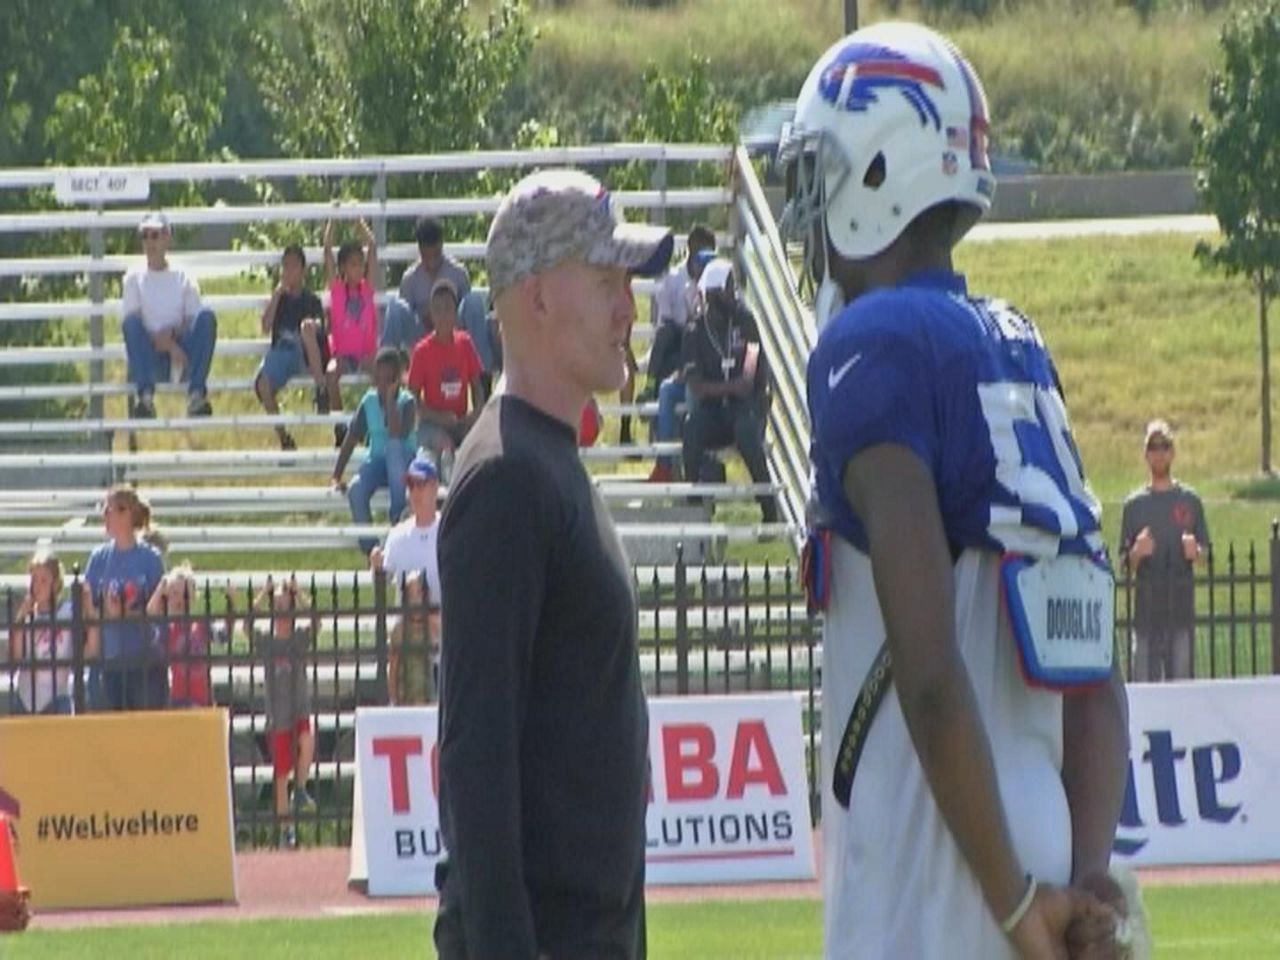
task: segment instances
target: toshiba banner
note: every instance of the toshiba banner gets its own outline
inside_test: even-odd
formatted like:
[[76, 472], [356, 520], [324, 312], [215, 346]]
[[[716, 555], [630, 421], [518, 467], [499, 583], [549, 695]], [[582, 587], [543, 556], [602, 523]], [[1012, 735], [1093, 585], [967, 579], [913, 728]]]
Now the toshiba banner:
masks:
[[1280, 679], [1243, 680], [1129, 685], [1130, 725], [1130, 758], [1127, 788], [1114, 851], [1116, 862], [1131, 865], [1178, 865], [1235, 863], [1280, 860]]
[[[651, 785], [647, 824], [649, 883], [665, 884], [813, 878], [814, 870], [799, 694], [666, 698], [649, 700]], [[432, 708], [362, 708], [357, 711], [357, 802], [352, 849], [351, 879], [367, 881], [370, 896], [434, 894], [434, 866], [443, 853], [437, 805], [436, 709]]]

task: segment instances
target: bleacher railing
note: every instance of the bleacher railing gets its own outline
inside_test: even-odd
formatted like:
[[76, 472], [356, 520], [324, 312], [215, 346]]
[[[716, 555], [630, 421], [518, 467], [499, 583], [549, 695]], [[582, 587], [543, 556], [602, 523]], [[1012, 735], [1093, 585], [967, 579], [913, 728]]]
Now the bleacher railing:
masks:
[[[416, 260], [416, 248], [410, 243], [387, 245], [387, 223], [421, 216], [460, 217], [492, 215], [501, 199], [497, 194], [449, 197], [396, 197], [390, 187], [398, 177], [465, 175], [555, 165], [602, 167], [641, 166], [649, 189], [615, 191], [620, 203], [663, 221], [670, 211], [726, 208], [733, 199], [726, 185], [669, 188], [673, 164], [727, 164], [732, 148], [722, 145], [637, 143], [462, 153], [386, 156], [345, 159], [271, 160], [152, 164], [92, 169], [115, 177], [141, 176], [151, 185], [195, 183], [227, 185], [213, 204], [166, 206], [170, 222], [177, 227], [368, 219], [379, 245], [381, 266]], [[142, 210], [162, 204], [155, 202], [106, 207], [99, 202], [76, 209], [53, 209], [52, 190], [65, 168], [43, 167], [0, 171], [0, 192], [22, 192], [26, 198], [49, 196], [48, 208], [0, 214], [0, 247], [13, 237], [49, 237], [54, 250], [65, 250], [67, 236], [80, 237], [77, 254], [35, 254], [0, 259], [0, 281], [56, 277], [87, 278], [87, 298], [0, 305], [0, 323], [55, 318], [89, 319], [89, 346], [100, 351], [104, 344], [103, 317], [119, 313], [119, 300], [108, 300], [105, 278], [122, 273], [139, 258], [108, 255], [106, 237], [110, 231], [134, 232]], [[231, 273], [276, 262], [278, 250], [175, 250], [170, 259], [184, 267], [220, 270]], [[344, 195], [361, 194], [361, 199], [336, 205], [328, 202], [262, 202], [253, 188], [269, 185], [274, 196], [288, 195], [301, 181], [342, 181]], [[447, 243], [449, 253], [465, 258], [483, 257], [483, 243]], [[244, 306], [244, 297], [211, 298], [214, 310]], [[91, 385], [103, 383], [102, 358], [89, 357]], [[101, 417], [101, 396], [90, 393], [92, 416]], [[259, 298], [249, 298], [251, 307], [266, 303], [267, 291]]]
[[794, 273], [763, 190], [746, 149], [740, 146], [733, 155], [735, 250], [742, 290], [758, 324], [772, 379], [773, 399], [768, 420], [773, 443], [769, 464], [773, 479], [783, 492], [779, 498], [786, 521], [791, 525], [797, 548], [801, 545], [805, 526], [805, 508], [809, 495], [809, 428], [806, 398], [806, 363], [817, 336], [811, 309], [800, 299]]

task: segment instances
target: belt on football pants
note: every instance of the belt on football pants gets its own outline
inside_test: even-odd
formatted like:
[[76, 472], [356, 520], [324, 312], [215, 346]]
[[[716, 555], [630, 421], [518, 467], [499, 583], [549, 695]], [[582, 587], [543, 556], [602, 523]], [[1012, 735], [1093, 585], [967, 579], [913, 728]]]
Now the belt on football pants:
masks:
[[855, 700], [840, 743], [832, 777], [833, 793], [842, 807], [848, 810], [854, 776], [873, 720], [892, 683], [892, 668], [889, 648], [886, 640], [881, 646]]

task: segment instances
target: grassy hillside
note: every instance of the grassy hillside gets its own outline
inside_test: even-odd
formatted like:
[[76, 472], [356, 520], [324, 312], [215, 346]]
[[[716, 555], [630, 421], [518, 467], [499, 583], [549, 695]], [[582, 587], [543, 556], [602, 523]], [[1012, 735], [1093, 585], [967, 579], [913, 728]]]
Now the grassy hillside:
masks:
[[[1223, 13], [1184, 8], [1159, 12], [1145, 24], [1129, 9], [1108, 0], [1025, 0], [982, 22], [930, 17], [910, 1], [892, 5], [876, 0], [860, 0], [860, 18], [864, 24], [893, 17], [920, 19], [950, 33], [984, 76], [991, 102], [998, 147], [1022, 155], [1046, 169], [1079, 170], [1186, 165], [1190, 157], [1189, 115], [1202, 107]], [[674, 73], [686, 69], [692, 54], [708, 57], [718, 89], [742, 109], [779, 97], [794, 97], [816, 57], [843, 32], [842, 5], [832, 0], [681, 0], [659, 7], [625, 6], [614, 0], [563, 0], [535, 5], [534, 16], [539, 32], [525, 80], [511, 95], [511, 115], [532, 115], [558, 126], [566, 139], [575, 141], [618, 137], [636, 101], [643, 69], [651, 63]], [[1054, 38], [1049, 51], [1035, 38]]]

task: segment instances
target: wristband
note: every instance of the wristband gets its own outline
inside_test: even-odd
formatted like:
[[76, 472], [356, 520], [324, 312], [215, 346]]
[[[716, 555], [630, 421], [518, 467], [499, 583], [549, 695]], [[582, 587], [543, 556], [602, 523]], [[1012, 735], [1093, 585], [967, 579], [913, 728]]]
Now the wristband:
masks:
[[1001, 929], [1006, 936], [1011, 935], [1014, 930], [1025, 916], [1030, 908], [1038, 888], [1037, 882], [1034, 876], [1026, 874], [1027, 887], [1019, 903], [1009, 915], [1000, 923]]

